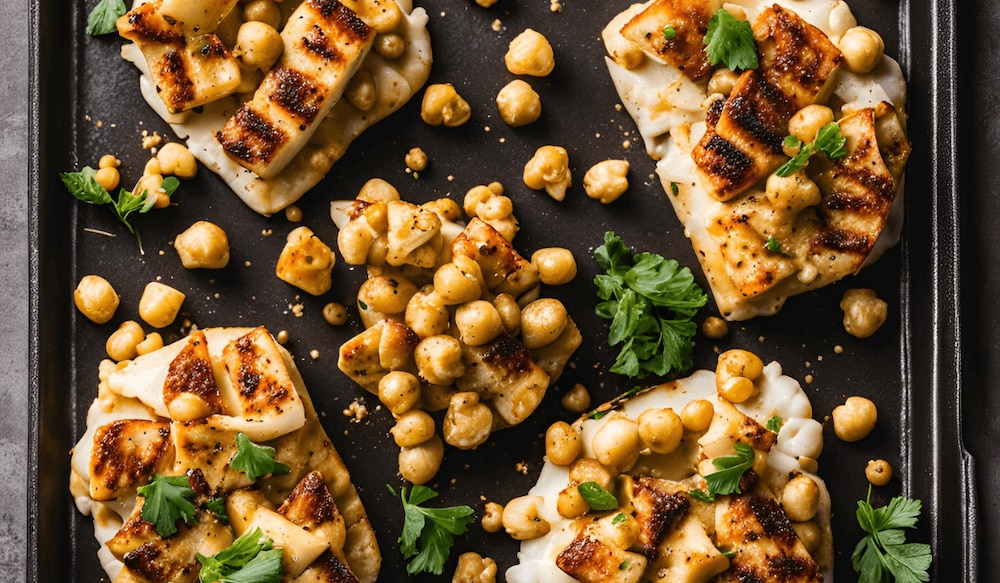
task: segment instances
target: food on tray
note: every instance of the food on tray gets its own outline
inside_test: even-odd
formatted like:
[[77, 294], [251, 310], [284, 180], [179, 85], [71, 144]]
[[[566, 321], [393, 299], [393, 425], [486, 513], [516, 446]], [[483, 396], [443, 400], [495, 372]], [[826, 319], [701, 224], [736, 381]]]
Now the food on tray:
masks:
[[833, 552], [830, 497], [823, 480], [816, 475], [823, 444], [821, 424], [812, 418], [811, 402], [795, 380], [783, 375], [779, 363], [764, 365], [756, 355], [739, 349], [721, 354], [716, 372], [701, 370], [691, 376], [628, 395], [603, 406], [573, 424], [557, 423], [547, 434], [545, 464], [535, 486], [526, 495], [513, 500], [503, 509], [502, 522], [509, 535], [522, 541], [518, 564], [505, 572], [508, 583], [576, 581], [601, 582], [745, 580], [832, 581]]
[[583, 340], [579, 330], [560, 300], [539, 297], [541, 281], [568, 283], [577, 274], [572, 253], [564, 249], [543, 249], [528, 262], [510, 243], [518, 229], [511, 202], [499, 184], [475, 187], [467, 193], [463, 206], [471, 218], [467, 226], [459, 223], [461, 209], [451, 199], [439, 199], [419, 206], [399, 199], [399, 193], [389, 184], [378, 179], [368, 182], [356, 200], [333, 202], [332, 217], [340, 229], [337, 243], [346, 263], [367, 266], [368, 278], [358, 290], [358, 308], [365, 330], [341, 346], [338, 368], [382, 401], [398, 420], [391, 434], [401, 449], [398, 466], [403, 477], [417, 485], [429, 481], [437, 471], [443, 456], [443, 444], [429, 411], [447, 410], [440, 430], [446, 443], [462, 449], [475, 449], [484, 443], [493, 431], [521, 423], [539, 406], [550, 385], [558, 379], [572, 354]]
[[865, 288], [847, 290], [842, 297], [840, 307], [844, 312], [843, 324], [846, 331], [857, 338], [866, 338], [872, 336], [885, 322], [888, 316], [888, 305], [886, 301], [879, 298], [874, 290]]
[[120, 298], [111, 284], [104, 278], [98, 275], [91, 274], [82, 277], [73, 294], [74, 302], [79, 311], [90, 320], [99, 324], [106, 323], [112, 318], [120, 303]]
[[194, 223], [175, 238], [174, 247], [180, 258], [183, 266], [187, 269], [221, 269], [227, 266], [230, 258], [230, 252], [228, 236], [222, 228], [208, 221], [201, 220]]
[[667, 195], [697, 254], [723, 316], [734, 321], [775, 313], [789, 296], [827, 285], [861, 269], [899, 239], [903, 171], [910, 149], [905, 130], [905, 84], [898, 64], [882, 53], [884, 46], [878, 34], [857, 25], [846, 3], [832, 0], [810, 2], [745, 0], [724, 4], [716, 0], [652, 0], [632, 6], [617, 16], [603, 30], [608, 67], [622, 101], [637, 124]]
[[200, 569], [221, 568], [222, 557], [246, 546], [277, 568], [282, 579], [374, 582], [382, 560], [370, 523], [344, 464], [324, 432], [291, 356], [262, 328], [211, 328], [192, 332], [189, 337], [126, 362], [101, 364], [99, 392], [88, 413], [87, 429], [72, 452], [70, 487], [80, 511], [93, 517], [101, 564], [113, 581], [197, 581]]
[[471, 118], [471, 108], [467, 101], [459, 95], [452, 84], [447, 83], [429, 85], [425, 91], [421, 106], [421, 117], [426, 124], [434, 126], [457, 127], [466, 123]]
[[156, 328], [163, 328], [173, 323], [186, 297], [184, 293], [172, 287], [156, 281], [147, 283], [139, 302], [139, 314], [143, 321]]
[[280, 22], [268, 23], [245, 18], [235, 0], [219, 1], [141, 0], [117, 22], [120, 35], [134, 42], [123, 45], [121, 55], [141, 69], [140, 88], [145, 99], [206, 166], [218, 174], [255, 211], [270, 215], [294, 202], [321, 179], [359, 134], [403, 105], [423, 85], [429, 74], [431, 55], [426, 13], [406, 0], [314, 0], [280, 2]]
[[301, 226], [291, 231], [286, 239], [286, 243], [279, 257], [276, 268], [276, 275], [282, 280], [315, 296], [321, 295], [329, 290], [332, 284], [332, 272], [336, 259], [334, 252], [307, 227]]

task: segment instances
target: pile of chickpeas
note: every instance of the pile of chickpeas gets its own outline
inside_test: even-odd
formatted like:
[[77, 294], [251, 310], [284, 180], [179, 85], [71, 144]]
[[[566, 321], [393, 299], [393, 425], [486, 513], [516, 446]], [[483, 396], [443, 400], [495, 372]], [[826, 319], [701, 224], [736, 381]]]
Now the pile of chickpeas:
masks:
[[[561, 285], [572, 281], [577, 271], [573, 254], [565, 248], [538, 249], [528, 262], [509, 246], [518, 229], [512, 203], [499, 183], [475, 186], [466, 193], [462, 206], [448, 199], [435, 200], [419, 207], [401, 202], [398, 191], [384, 180], [373, 179], [359, 191], [354, 219], [342, 227], [337, 241], [346, 262], [366, 265], [370, 274], [358, 290], [358, 311], [367, 330], [342, 347], [342, 370], [344, 352], [375, 330], [381, 346], [389, 336], [400, 339], [400, 350], [389, 357], [380, 351], [380, 359], [389, 371], [375, 382], [362, 386], [375, 393], [397, 421], [390, 432], [400, 449], [398, 470], [405, 479], [416, 484], [428, 482], [436, 473], [443, 458], [444, 443], [463, 449], [473, 449], [485, 443], [494, 429], [508, 425], [485, 395], [472, 390], [458, 390], [454, 384], [468, 372], [466, 350], [486, 348], [504, 334], [516, 339], [528, 351], [547, 347], [576, 328], [560, 300], [539, 297], [541, 285]], [[491, 233], [498, 245], [508, 248], [519, 264], [521, 282], [506, 291], [499, 290], [510, 283], [466, 254], [451, 252], [451, 241], [439, 240], [444, 232], [461, 233], [461, 226], [454, 226], [464, 209], [476, 234]], [[420, 233], [412, 245], [413, 258], [395, 256], [385, 251], [393, 245], [391, 228], [384, 216], [388, 205], [410, 205], [399, 209], [416, 215], [429, 210], [438, 219], [437, 234]], [[433, 264], [414, 261], [428, 245], [435, 253]], [[440, 427], [430, 413], [445, 410]], [[559, 356], [563, 365], [579, 342]], [[423, 219], [417, 222], [433, 226], [434, 221]]]

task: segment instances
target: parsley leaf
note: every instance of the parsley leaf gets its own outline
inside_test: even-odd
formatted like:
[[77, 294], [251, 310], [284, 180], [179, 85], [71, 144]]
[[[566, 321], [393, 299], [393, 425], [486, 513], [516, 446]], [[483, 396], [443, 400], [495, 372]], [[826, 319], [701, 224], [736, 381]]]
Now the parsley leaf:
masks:
[[821, 152], [831, 160], [836, 160], [846, 156], [846, 138], [841, 134], [839, 125], [835, 122], [829, 122], [818, 131], [814, 141], [803, 145], [801, 141], [794, 136], [787, 136], [783, 142], [784, 146], [792, 148], [800, 148], [798, 153], [779, 167], [775, 173], [780, 177], [787, 177], [803, 169], [811, 156], [817, 152]]
[[205, 509], [212, 513], [215, 518], [224, 523], [228, 524], [229, 520], [225, 505], [225, 498], [221, 497], [217, 497], [209, 500], [205, 505]]
[[663, 38], [668, 41], [675, 40], [678, 34], [675, 27], [671, 25], [666, 25], [662, 31]]
[[772, 235], [766, 240], [765, 247], [769, 252], [782, 255], [788, 257], [795, 256], [790, 252], [783, 250], [781, 243], [775, 236]]
[[921, 509], [921, 500], [895, 496], [887, 506], [875, 508], [870, 505], [871, 488], [870, 484], [866, 500], [858, 502], [856, 514], [859, 525], [867, 534], [857, 545], [852, 554], [852, 565], [859, 574], [861, 583], [882, 583], [888, 581], [890, 577], [898, 583], [913, 583], [929, 581], [928, 569], [932, 561], [930, 546], [922, 543], [906, 543], [903, 528], [915, 528]]
[[739, 485], [740, 479], [746, 471], [752, 468], [755, 455], [751, 447], [742, 443], [736, 443], [734, 447], [738, 455], [733, 456], [725, 456], [713, 459], [713, 464], [719, 471], [704, 476], [707, 486], [707, 491], [695, 490], [689, 492], [689, 496], [704, 502], [713, 502], [716, 495], [723, 495], [741, 492]]
[[202, 566], [199, 576], [201, 583], [280, 583], [282, 573], [282, 549], [273, 547], [273, 541], [262, 533], [261, 529], [257, 528], [253, 532], [249, 532], [236, 539], [231, 546], [211, 556], [196, 555]]
[[153, 524], [156, 531], [161, 537], [168, 538], [177, 532], [176, 520], [182, 519], [186, 523], [196, 523], [195, 507], [191, 501], [196, 495], [191, 488], [188, 476], [163, 476], [159, 474], [154, 474], [149, 484], [138, 488], [137, 493], [145, 498], [141, 513], [142, 519]]
[[783, 420], [779, 415], [775, 415], [766, 422], [765, 428], [775, 433], [779, 433], [783, 424]]
[[86, 33], [94, 36], [107, 34], [117, 31], [116, 20], [121, 16], [125, 14], [127, 10], [124, 0], [100, 0], [89, 15]]
[[619, 507], [617, 498], [607, 490], [594, 481], [588, 481], [579, 484], [577, 488], [583, 500], [589, 504], [592, 509], [600, 511], [614, 510]]
[[611, 321], [608, 339], [609, 346], [622, 345], [611, 371], [631, 377], [663, 376], [672, 370], [683, 372], [693, 365], [692, 341], [698, 326], [690, 320], [707, 301], [707, 296], [695, 282], [689, 269], [680, 267], [679, 262], [651, 253], [640, 253], [633, 256], [620, 237], [608, 230], [605, 235], [605, 243], [594, 250], [594, 257], [606, 273], [594, 276], [599, 302], [595, 309], [597, 316]]
[[[424, 572], [440, 575], [454, 542], [454, 537], [465, 533], [469, 524], [475, 521], [474, 510], [466, 505], [441, 508], [427, 508], [420, 505], [438, 496], [436, 491], [421, 485], [414, 485], [409, 496], [405, 487], [401, 488], [399, 495], [404, 509], [404, 523], [402, 533], [398, 539], [403, 557], [408, 560], [407, 573], [412, 576]], [[396, 493], [392, 487], [387, 486], [394, 497]]]
[[256, 445], [252, 442], [246, 434], [239, 432], [236, 439], [238, 450], [230, 462], [230, 466], [235, 470], [244, 472], [251, 481], [255, 481], [260, 477], [270, 474], [284, 474], [289, 472], [289, 466], [274, 460], [275, 451], [273, 447]]
[[738, 19], [721, 7], [711, 18], [708, 23], [707, 32], [703, 40], [706, 46], [706, 51], [710, 64], [714, 66], [721, 62], [731, 70], [749, 70], [758, 68], [758, 59], [755, 40], [751, 26], [748, 21]]

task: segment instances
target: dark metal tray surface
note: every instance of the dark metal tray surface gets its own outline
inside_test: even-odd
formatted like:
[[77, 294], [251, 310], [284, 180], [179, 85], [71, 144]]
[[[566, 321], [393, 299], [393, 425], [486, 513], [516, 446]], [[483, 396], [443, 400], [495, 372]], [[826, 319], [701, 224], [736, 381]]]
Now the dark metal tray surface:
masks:
[[[331, 299], [351, 306], [364, 271], [337, 263], [333, 289], [321, 298], [311, 297], [275, 278], [273, 269], [287, 233], [296, 226], [280, 214], [266, 219], [247, 208], [208, 170], [183, 183], [172, 207], [135, 220], [148, 252], [140, 257], [134, 242], [106, 210], [76, 203], [63, 189], [57, 173], [95, 163], [103, 152], [120, 156], [125, 176], [137, 177], [148, 154], [140, 149], [141, 131], [173, 135], [140, 98], [135, 68], [120, 59], [118, 37], [88, 38], [83, 32], [89, 6], [34, 0], [32, 218], [32, 412], [29, 580], [103, 581], [90, 519], [77, 513], [67, 487], [70, 449], [83, 430], [86, 410], [96, 393], [97, 370], [108, 334], [122, 321], [135, 318], [143, 285], [157, 278], [187, 293], [184, 314], [199, 326], [262, 325], [291, 333], [290, 347], [331, 437], [348, 466], [374, 523], [384, 559], [381, 581], [407, 579], [397, 543], [403, 513], [385, 485], [399, 486], [390, 416], [375, 399], [335, 370], [338, 345], [361, 330], [356, 318], [339, 330], [324, 323], [320, 308]], [[519, 427], [497, 432], [477, 452], [450, 450], [432, 485], [441, 492], [440, 505], [468, 504], [481, 511], [484, 501], [506, 501], [527, 491], [541, 467], [544, 428], [557, 419], [570, 419], [557, 397], [576, 382], [585, 383], [598, 403], [632, 387], [634, 383], [606, 372], [615, 355], [604, 343], [607, 324], [594, 317], [592, 251], [608, 228], [621, 233], [630, 245], [680, 259], [705, 285], [694, 255], [657, 182], [633, 124], [621, 108], [604, 66], [600, 30], [627, 3], [562, 0], [562, 12], [552, 13], [548, 2], [503, 0], [488, 11], [468, 1], [426, 0], [435, 58], [430, 82], [451, 82], [473, 107], [473, 119], [461, 128], [432, 128], [419, 119], [419, 96], [357, 140], [328, 176], [299, 202], [307, 224], [327, 243], [337, 239], [328, 211], [330, 200], [352, 198], [369, 177], [386, 178], [415, 203], [446, 196], [459, 200], [470, 187], [499, 179], [513, 200], [522, 228], [515, 245], [524, 253], [556, 244], [573, 249], [581, 271], [572, 285], [545, 290], [566, 302], [586, 341], [537, 413]], [[872, 268], [827, 289], [791, 299], [777, 316], [731, 325], [729, 337], [717, 342], [698, 336], [695, 361], [698, 367], [713, 367], [716, 351], [741, 346], [780, 363], [808, 392], [821, 421], [849, 394], [867, 395], [879, 405], [878, 429], [861, 443], [840, 442], [828, 422], [821, 471], [833, 494], [837, 580], [855, 580], [849, 557], [861, 533], [853, 514], [867, 487], [863, 471], [867, 459], [886, 458], [899, 477], [873, 495], [879, 505], [898, 492], [924, 500], [924, 514], [911, 538], [933, 545], [932, 581], [976, 580], [977, 556], [973, 461], [962, 445], [960, 426], [962, 336], [956, 298], [959, 279], [955, 136], [956, 65], [954, 5], [950, 1], [852, 2], [859, 22], [879, 30], [910, 82], [909, 131], [915, 147], [907, 170], [905, 239]], [[496, 114], [495, 93], [512, 78], [502, 64], [508, 41], [528, 26], [545, 33], [555, 48], [557, 67], [550, 77], [529, 80], [541, 95], [544, 111], [539, 123], [516, 129], [508, 128]], [[203, 218], [221, 225], [232, 239], [230, 266], [218, 272], [184, 271], [168, 242], [188, 225]], [[520, 178], [524, 162], [543, 144], [560, 144], [569, 150], [575, 184], [562, 204], [525, 187]], [[850, 287], [872, 287], [891, 305], [889, 322], [871, 339], [860, 341], [844, 333], [838, 304], [841, 294]], [[113, 321], [98, 327], [73, 308], [72, 288], [85, 273], [103, 274], [124, 299]], [[608, 157], [625, 157], [631, 164], [629, 192], [606, 208], [584, 196], [581, 176], [593, 164]], [[456, 543], [446, 574], [460, 552], [475, 550], [498, 560], [500, 574], [516, 561], [517, 544], [504, 534], [487, 534], [476, 525]], [[427, 151], [432, 165], [416, 179], [405, 171], [404, 154], [414, 145]], [[361, 423], [349, 423], [340, 411], [360, 397], [374, 413]], [[163, 331], [167, 343], [181, 336], [176, 325]], [[119, 234], [115, 239], [85, 231], [85, 227]], [[289, 307], [298, 302], [305, 307], [301, 319]]]

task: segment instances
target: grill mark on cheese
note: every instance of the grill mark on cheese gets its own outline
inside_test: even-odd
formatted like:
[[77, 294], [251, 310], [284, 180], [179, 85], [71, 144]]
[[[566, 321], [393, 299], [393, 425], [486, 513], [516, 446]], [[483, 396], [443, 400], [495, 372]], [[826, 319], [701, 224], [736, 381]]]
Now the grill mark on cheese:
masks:
[[170, 363], [163, 387], [164, 402], [169, 407], [175, 399], [186, 393], [194, 395], [208, 405], [208, 414], [222, 412], [222, 402], [211, 365], [207, 342], [203, 331], [198, 330], [192, 333], [190, 341]]
[[180, 29], [157, 13], [154, 3], [147, 3], [139, 6], [127, 13], [124, 17], [130, 28], [129, 33], [132, 40], [141, 40], [163, 44], [171, 44], [178, 43], [183, 46], [184, 37]]
[[[314, 122], [327, 95], [323, 87], [314, 83], [306, 76], [292, 69], [282, 67], [273, 70], [273, 75], [269, 75], [265, 80], [263, 87], [267, 87], [271, 102], [281, 107], [293, 117], [298, 119], [304, 124], [310, 124]], [[304, 125], [299, 127], [304, 130]]]
[[91, 496], [96, 500], [109, 500], [117, 497], [123, 489], [144, 485], [157, 468], [169, 462], [170, 436], [170, 424], [138, 419], [115, 420], [98, 428], [94, 434], [94, 445], [90, 467], [91, 482], [90, 487]]
[[288, 399], [290, 393], [289, 388], [277, 380], [266, 376], [261, 372], [259, 359], [263, 358], [266, 365], [271, 364], [271, 360], [262, 354], [251, 335], [247, 335], [235, 340], [233, 353], [237, 356], [237, 389], [244, 398], [244, 412], [261, 412], [254, 407], [261, 405], [269, 405], [275, 407], [280, 414], [282, 404]]
[[533, 368], [534, 362], [528, 350], [519, 342], [507, 333], [501, 333], [494, 342], [490, 343], [482, 358], [483, 361], [493, 366], [519, 374], [525, 373]]
[[690, 502], [685, 492], [671, 492], [666, 489], [666, 481], [646, 476], [635, 478], [632, 503], [635, 511], [635, 518], [639, 525], [639, 541], [643, 552], [651, 561], [656, 558], [658, 545], [669, 531], [673, 529], [690, 508]]
[[[702, 78], [712, 70], [705, 48], [704, 39], [708, 29], [708, 23], [719, 2], [707, 2], [703, 0], [657, 0], [629, 21], [621, 30], [621, 34], [647, 51], [658, 56], [662, 60], [673, 65], [694, 81]], [[663, 36], [664, 23], [669, 23], [677, 33], [674, 39], [668, 40]]]
[[795, 112], [796, 108], [778, 86], [771, 83], [763, 76], [750, 74], [746, 76], [744, 90], [734, 94], [725, 104], [724, 109], [740, 136], [749, 142], [759, 142], [773, 154], [782, 154], [782, 142], [787, 132], [788, 121]]
[[222, 130], [216, 133], [216, 137], [225, 150], [232, 156], [249, 164], [259, 164], [271, 159], [278, 148], [288, 140], [287, 134], [278, 127], [272, 124], [247, 104], [239, 109]]
[[303, 579], [307, 576], [312, 580], [327, 583], [359, 583], [357, 576], [341, 561], [330, 551], [326, 551], [315, 560], [302, 575]]
[[[194, 92], [193, 87], [193, 82], [188, 75], [184, 61], [179, 51], [171, 50], [165, 53], [158, 65], [159, 77], [161, 81], [156, 87], [156, 92], [169, 101], [167, 107], [178, 110], [193, 99]], [[164, 96], [164, 85], [172, 87]]]

